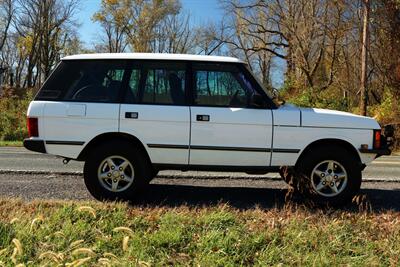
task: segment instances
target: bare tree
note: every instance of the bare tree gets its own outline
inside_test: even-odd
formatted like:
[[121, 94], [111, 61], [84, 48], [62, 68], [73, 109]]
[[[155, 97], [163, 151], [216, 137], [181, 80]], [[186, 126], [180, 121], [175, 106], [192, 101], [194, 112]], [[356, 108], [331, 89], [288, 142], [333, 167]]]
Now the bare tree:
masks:
[[190, 18], [191, 18], [189, 13], [177, 13], [166, 16], [155, 29], [155, 35], [153, 41], [151, 42], [152, 46], [152, 51], [162, 53], [186, 53], [193, 52], [195, 45], [195, 37], [193, 32], [190, 26]]
[[76, 10], [78, 4], [78, 0], [19, 0], [20, 11], [18, 15], [16, 26], [18, 32], [20, 36], [20, 41], [23, 45], [21, 46], [27, 55], [27, 75], [24, 85], [31, 87], [35, 86], [37, 82], [40, 82], [48, 77], [52, 68], [58, 60], [60, 56], [60, 52], [64, 49], [69, 38], [74, 38], [74, 33], [73, 31], [74, 23], [72, 18]]
[[99, 11], [94, 14], [92, 20], [100, 24], [104, 32], [105, 37], [103, 41], [105, 45], [107, 52], [113, 53], [117, 53], [124, 52], [128, 45], [127, 38], [128, 25], [125, 22], [125, 17], [127, 14], [127, 8], [126, 4], [120, 1], [102, 1], [101, 8]]
[[157, 30], [160, 25], [168, 16], [178, 14], [181, 8], [180, 3], [176, 0], [144, 0], [118, 1], [102, 0], [102, 4], [100, 10], [94, 15], [94, 20], [102, 24], [107, 36], [108, 46], [116, 48], [118, 42], [118, 50], [124, 49], [124, 39], [128, 43], [133, 51], [138, 52], [151, 52], [154, 47], [154, 41], [157, 36]]
[[15, 13], [14, 0], [0, 0], [0, 51], [2, 51], [8, 37], [8, 33]]
[[221, 49], [225, 42], [226, 38], [225, 31], [227, 27], [223, 19], [220, 24], [207, 23], [194, 29], [196, 37], [195, 38], [195, 42], [196, 46], [195, 50], [197, 54], [211, 55], [212, 54], [221, 54]]
[[369, 39], [369, 24], [370, 8], [370, 4], [369, 0], [363, 0], [363, 30], [362, 45], [361, 68], [361, 81], [360, 90], [361, 94], [360, 107], [361, 116], [362, 115], [366, 116], [367, 112], [368, 98], [367, 88], [368, 84], [367, 77], [368, 73], [368, 61]]

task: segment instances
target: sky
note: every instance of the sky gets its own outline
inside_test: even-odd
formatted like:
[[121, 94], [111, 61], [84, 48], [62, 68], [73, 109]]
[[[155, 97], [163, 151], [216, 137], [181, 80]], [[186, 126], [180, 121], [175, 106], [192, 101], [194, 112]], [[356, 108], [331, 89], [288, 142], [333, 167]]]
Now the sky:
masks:
[[[81, 3], [80, 8], [76, 15], [76, 18], [80, 25], [78, 32], [81, 38], [88, 47], [91, 47], [98, 40], [101, 30], [98, 24], [93, 22], [91, 19], [94, 13], [100, 9], [101, 0], [82, 0]], [[223, 19], [224, 14], [220, 7], [219, 0], [181, 0], [183, 10], [190, 13], [194, 24], [203, 24], [209, 22], [217, 22]], [[279, 88], [282, 86], [283, 82], [284, 63], [280, 60], [276, 60], [275, 65], [272, 70], [272, 80], [274, 88]]]

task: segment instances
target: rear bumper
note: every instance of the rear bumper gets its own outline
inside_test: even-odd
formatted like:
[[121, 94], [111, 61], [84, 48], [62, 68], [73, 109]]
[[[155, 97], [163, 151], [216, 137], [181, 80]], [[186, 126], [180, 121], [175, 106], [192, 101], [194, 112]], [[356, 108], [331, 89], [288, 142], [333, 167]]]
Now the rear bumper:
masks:
[[25, 139], [23, 142], [24, 147], [27, 149], [35, 152], [46, 153], [45, 144], [43, 140], [29, 139]]

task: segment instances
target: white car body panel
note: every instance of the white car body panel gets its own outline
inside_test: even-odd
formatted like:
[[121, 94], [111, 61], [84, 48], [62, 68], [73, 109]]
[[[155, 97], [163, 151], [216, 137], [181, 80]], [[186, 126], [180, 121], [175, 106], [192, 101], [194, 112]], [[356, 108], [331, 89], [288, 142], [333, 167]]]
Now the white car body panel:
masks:
[[[38, 131], [43, 133], [46, 143], [46, 149], [47, 153], [61, 156], [76, 159], [87, 143], [100, 134], [112, 132], [118, 132], [119, 116], [119, 104], [89, 103], [59, 102], [47, 101], [49, 102], [43, 102], [43, 115], [41, 121], [43, 121], [43, 127]], [[81, 145], [48, 144], [53, 141], [83, 142], [85, 144]]]
[[[274, 129], [274, 147], [289, 147], [294, 149], [298, 149], [300, 153], [281, 153], [273, 152], [271, 164], [273, 166], [278, 166], [287, 165], [291, 166], [295, 165], [299, 156], [304, 149], [313, 142], [324, 139], [333, 139], [346, 141], [354, 147], [358, 151], [362, 144], [367, 144], [372, 148], [372, 130], [362, 129], [343, 129], [307, 127], [275, 126]], [[375, 154], [366, 154], [358, 152], [364, 164], [368, 164], [375, 158]]]
[[301, 113], [299, 108], [291, 105], [284, 105], [279, 108], [274, 110], [273, 111], [273, 122], [274, 126], [300, 126], [301, 122]]
[[380, 129], [379, 124], [372, 118], [356, 115], [351, 113], [331, 110], [321, 109], [301, 108], [302, 116], [302, 126], [319, 127], [341, 128], [360, 129]]
[[[148, 105], [121, 104], [120, 127], [120, 132], [132, 135], [139, 139], [147, 150], [152, 163], [173, 164], [188, 164], [189, 160], [189, 151], [188, 147], [189, 143], [190, 125], [190, 112], [188, 106]], [[125, 112], [138, 112], [138, 119], [125, 118]], [[185, 146], [188, 148], [179, 148], [157, 147], [157, 145]]]
[[[265, 151], [271, 149], [272, 133], [272, 117], [271, 110], [234, 108], [214, 107], [191, 107], [191, 117], [192, 125], [191, 129], [190, 156], [190, 164], [197, 165], [236, 166], [269, 166], [270, 162], [270, 151]], [[196, 121], [196, 115], [210, 115], [210, 121]], [[234, 151], [235, 148], [242, 148], [242, 151]], [[245, 151], [253, 148], [260, 151]], [[230, 148], [231, 150], [225, 149]]]

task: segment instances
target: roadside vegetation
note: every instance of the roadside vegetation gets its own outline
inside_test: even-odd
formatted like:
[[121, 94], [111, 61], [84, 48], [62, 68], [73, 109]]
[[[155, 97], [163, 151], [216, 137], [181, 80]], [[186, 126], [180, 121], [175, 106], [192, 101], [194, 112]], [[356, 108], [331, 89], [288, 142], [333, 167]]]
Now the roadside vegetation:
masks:
[[15, 91], [8, 88], [3, 91], [3, 96], [0, 96], [0, 146], [6, 146], [21, 145], [22, 140], [27, 137], [26, 116], [27, 109], [29, 104], [33, 97], [33, 90], [23, 90]]
[[355, 213], [344, 211], [311, 211], [304, 208], [289, 208], [263, 210], [256, 208], [243, 211], [235, 209], [223, 204], [213, 207], [191, 207], [181, 206], [173, 208], [153, 207], [133, 207], [117, 203], [37, 201], [28, 203], [17, 200], [0, 200], [0, 265], [8, 266], [22, 263], [31, 266], [55, 265], [76, 266], [104, 265], [123, 266], [194, 266], [227, 266], [250, 265], [263, 266], [283, 264], [288, 265], [315, 266], [328, 265], [378, 265], [395, 266], [400, 264], [400, 216], [399, 212]]
[[0, 147], [21, 147], [23, 146], [23, 142], [21, 141], [0, 141]]

